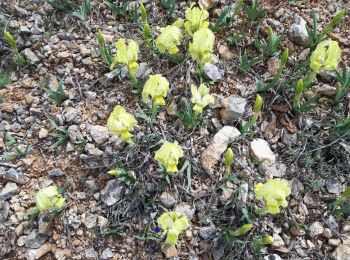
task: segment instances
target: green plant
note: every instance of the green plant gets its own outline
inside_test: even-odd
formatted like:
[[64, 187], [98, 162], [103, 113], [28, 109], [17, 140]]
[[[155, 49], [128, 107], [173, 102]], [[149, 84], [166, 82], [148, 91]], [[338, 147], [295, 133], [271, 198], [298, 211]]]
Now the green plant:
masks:
[[250, 21], [255, 21], [260, 18], [265, 16], [267, 13], [267, 11], [265, 10], [261, 10], [261, 9], [260, 5], [259, 0], [252, 0], [252, 4], [251, 6], [243, 5], [243, 9], [246, 13]]
[[231, 173], [231, 168], [233, 164], [234, 160], [234, 156], [233, 152], [231, 148], [228, 148], [226, 151], [224, 159], [225, 168], [225, 172], [226, 176], [229, 176]]
[[[3, 153], [0, 157], [6, 159], [13, 160], [18, 159], [25, 156], [30, 150], [30, 146], [28, 144], [24, 150], [18, 146], [14, 146], [17, 142], [15, 138], [9, 133], [5, 131], [4, 134], [4, 138], [6, 141], [4, 145], [4, 149], [5, 153]], [[11, 150], [14, 149], [14, 150], [12, 153]]]
[[104, 37], [101, 31], [98, 31], [98, 42], [100, 54], [102, 58], [105, 62], [107, 65], [109, 69], [112, 64], [113, 62], [113, 57], [111, 48], [109, 44], [106, 44]]
[[241, 52], [239, 56], [239, 67], [243, 72], [247, 72], [250, 68], [262, 62], [263, 61], [263, 57], [260, 56], [252, 58], [250, 57], [248, 57], [247, 51], [248, 50], [244, 49], [243, 56]]
[[122, 169], [116, 169], [106, 172], [109, 174], [113, 176], [116, 176], [120, 181], [125, 183], [126, 185], [130, 185], [134, 183], [135, 183], [135, 179], [130, 172], [127, 171]]
[[137, 20], [139, 16], [137, 8], [137, 6], [134, 7], [136, 8], [130, 8], [131, 0], [128, 0], [124, 5], [123, 3], [122, 7], [118, 7], [118, 6], [106, 0], [102, 2], [114, 13], [118, 16], [120, 16], [128, 19], [132, 21], [137, 21]]
[[273, 239], [271, 236], [267, 235], [266, 235], [262, 237], [258, 236], [254, 236], [252, 239], [252, 244], [255, 255], [259, 256], [261, 255], [261, 251], [265, 245], [267, 245], [272, 244], [274, 240]]
[[59, 80], [57, 91], [56, 89], [45, 87], [48, 86], [50, 83], [48, 78], [45, 83], [41, 83], [40, 86], [49, 96], [47, 97], [51, 100], [57, 103], [61, 103], [66, 100], [69, 99], [69, 96], [65, 94], [63, 86], [63, 82], [64, 80], [63, 78]]
[[173, 14], [175, 10], [176, 6], [176, 0], [160, 0], [161, 3], [164, 8], [167, 9], [167, 15], [168, 17], [172, 17]]
[[350, 118], [344, 118], [346, 119], [341, 119], [341, 120], [337, 122], [334, 128], [335, 133], [338, 135], [346, 136], [346, 135], [350, 136]]
[[300, 109], [300, 100], [301, 100], [304, 89], [304, 86], [303, 81], [301, 78], [297, 83], [295, 87], [295, 96], [293, 102], [293, 109], [295, 110]]
[[226, 25], [234, 21], [238, 13], [243, 5], [243, 0], [239, 0], [235, 6], [231, 5], [227, 7], [222, 11], [214, 24], [210, 23], [208, 27], [214, 32], [215, 32], [219, 31], [222, 25]]
[[81, 21], [85, 21], [86, 16], [89, 16], [92, 12], [91, 6], [90, 4], [90, 0], [83, 0], [81, 5], [78, 11], [73, 12], [73, 15], [80, 19]]
[[[6, 72], [4, 73], [0, 73], [0, 89], [1, 89], [5, 86], [11, 83], [11, 74], [10, 72]], [[0, 94], [0, 104], [4, 102], [4, 100], [2, 96]]]
[[241, 127], [241, 132], [244, 133], [248, 132], [251, 127], [256, 123], [258, 117], [260, 116], [262, 108], [263, 103], [262, 99], [260, 95], [257, 95], [255, 102], [254, 108], [254, 112], [250, 121], [245, 124]]
[[51, 0], [47, 2], [52, 6], [52, 7], [57, 9], [61, 11], [76, 11], [79, 7], [76, 2], [77, 1], [71, 0]]
[[276, 54], [280, 44], [284, 36], [285, 35], [282, 35], [278, 37], [273, 31], [270, 25], [268, 28], [268, 36], [266, 44], [262, 44], [258, 38], [255, 39], [254, 43], [256, 47], [257, 48], [263, 52], [268, 54], [270, 56]]
[[337, 217], [341, 217], [344, 215], [349, 215], [350, 213], [350, 206], [348, 201], [350, 198], [350, 186], [348, 186], [345, 191], [341, 194], [339, 198], [337, 198], [334, 202], [329, 205], [329, 207], [332, 213], [333, 214]]
[[336, 80], [341, 84], [342, 88], [350, 88], [350, 72], [348, 67], [345, 63], [343, 70], [342, 69], [342, 73], [336, 72]]
[[199, 116], [198, 118], [198, 116], [194, 111], [190, 102], [185, 98], [183, 98], [182, 101], [183, 105], [181, 110], [176, 112], [177, 117], [180, 118], [180, 119], [187, 128], [192, 128], [197, 124]]
[[143, 26], [143, 38], [146, 43], [150, 49], [154, 52], [155, 52], [155, 49], [153, 41], [153, 37], [152, 33], [151, 28], [147, 20], [147, 13], [146, 9], [140, 0], [139, 5]]
[[281, 57], [281, 62], [276, 74], [270, 82], [266, 84], [261, 81], [258, 81], [257, 84], [257, 92], [264, 92], [272, 88], [274, 88], [279, 81], [285, 66], [288, 60], [289, 55], [288, 52], [288, 48], [286, 48]]
[[54, 132], [48, 134], [52, 136], [56, 139], [55, 144], [51, 145], [51, 149], [56, 149], [63, 144], [69, 140], [69, 134], [67, 130], [63, 128], [59, 127], [55, 121], [51, 119], [49, 119], [49, 121]]
[[240, 31], [240, 32], [233, 35], [228, 38], [228, 43], [232, 45], [237, 45], [245, 39], [247, 38], [246, 35], [247, 34], [243, 31]]
[[307, 27], [306, 28], [308, 33], [309, 39], [309, 47], [313, 49], [321, 42], [325, 40], [327, 36], [327, 34], [331, 32], [335, 26], [342, 22], [344, 16], [346, 11], [347, 10], [343, 9], [335, 15], [327, 25], [322, 31], [319, 35], [318, 30], [317, 17], [315, 12], [311, 12], [311, 16], [313, 19], [313, 28], [311, 29]]
[[4, 35], [6, 40], [10, 46], [15, 55], [15, 60], [16, 64], [20, 65], [24, 65], [26, 64], [26, 60], [25, 59], [20, 53], [17, 47], [16, 41], [10, 32], [4, 30]]

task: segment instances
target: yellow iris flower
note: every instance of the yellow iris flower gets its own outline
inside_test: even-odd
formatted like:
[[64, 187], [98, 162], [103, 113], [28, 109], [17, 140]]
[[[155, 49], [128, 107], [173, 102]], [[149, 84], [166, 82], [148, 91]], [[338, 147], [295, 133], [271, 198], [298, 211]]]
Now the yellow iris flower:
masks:
[[143, 101], [147, 103], [148, 102], [150, 97], [155, 104], [159, 106], [165, 105], [165, 102], [164, 97], [166, 97], [169, 90], [169, 83], [165, 77], [164, 77], [160, 74], [156, 74], [154, 75], [150, 75], [149, 78], [145, 84], [142, 94]]
[[312, 53], [310, 61], [310, 66], [312, 70], [316, 73], [319, 73], [320, 69], [329, 70], [336, 70], [340, 59], [341, 54], [341, 50], [338, 44], [338, 42], [331, 40], [326, 40], [318, 44], [314, 52]]
[[172, 143], [165, 141], [161, 147], [155, 154], [155, 159], [163, 165], [166, 169], [166, 171], [172, 173], [177, 171], [177, 165], [180, 158], [184, 156], [184, 153], [181, 147], [182, 146], [179, 146], [177, 142]]
[[161, 30], [161, 34], [157, 37], [156, 42], [156, 46], [158, 50], [162, 53], [168, 52], [170, 54], [175, 54], [179, 52], [179, 50], [177, 46], [181, 43], [180, 39], [182, 35], [181, 31], [180, 27], [181, 28], [183, 24], [183, 20], [179, 18], [176, 22], [171, 25], [165, 27], [160, 29]]
[[137, 121], [132, 114], [128, 113], [122, 106], [119, 105], [114, 108], [107, 121], [107, 126], [110, 132], [114, 135], [120, 135], [122, 139], [123, 140], [128, 143], [132, 142], [131, 139], [132, 135], [130, 132], [133, 126], [134, 126], [138, 123]]
[[271, 214], [276, 214], [280, 212], [280, 206], [285, 207], [289, 206], [288, 205], [287, 199], [285, 198], [291, 194], [291, 190], [287, 181], [282, 179], [273, 179], [268, 181], [265, 184], [259, 183], [255, 186], [255, 195], [257, 199], [262, 199], [265, 201], [267, 212]]
[[62, 208], [64, 205], [65, 199], [63, 199], [61, 195], [58, 193], [57, 186], [50, 186], [45, 188], [44, 188], [39, 191], [36, 196], [36, 208], [41, 212], [47, 210], [49, 210], [55, 207], [58, 208]]
[[200, 27], [208, 27], [209, 23], [207, 20], [209, 16], [209, 12], [201, 7], [194, 7], [195, 3], [192, 3], [190, 7], [186, 10], [185, 15], [185, 16], [187, 20], [184, 25], [186, 32], [191, 35], [197, 31], [198, 31]]
[[193, 110], [194, 110], [196, 114], [198, 114], [202, 113], [204, 107], [205, 107], [210, 104], [213, 104], [214, 102], [214, 98], [213, 96], [209, 94], [209, 89], [205, 84], [201, 84], [198, 88], [194, 85], [192, 84], [191, 86], [192, 100], [191, 100], [194, 105]]
[[116, 44], [116, 49], [117, 51], [115, 56], [114, 57], [113, 62], [110, 67], [111, 71], [114, 68], [117, 63], [119, 63], [127, 65], [129, 69], [129, 73], [130, 75], [134, 75], [134, 74], [139, 67], [139, 65], [137, 62], [138, 57], [139, 47], [136, 41], [132, 40], [130, 40], [128, 46], [126, 46], [126, 42], [124, 38], [120, 38]]
[[196, 33], [195, 31], [193, 38], [193, 42], [189, 44], [189, 51], [191, 55], [192, 59], [197, 60], [200, 65], [204, 65], [205, 63], [209, 63], [212, 59], [212, 52], [215, 38], [214, 34], [210, 29], [206, 28], [200, 28]]
[[183, 231], [189, 227], [189, 222], [187, 217], [183, 216], [176, 212], [172, 211], [173, 212], [163, 213], [157, 220], [157, 222], [159, 226], [167, 236], [165, 243], [165, 244], [170, 245], [175, 245], [177, 241], [178, 237]]

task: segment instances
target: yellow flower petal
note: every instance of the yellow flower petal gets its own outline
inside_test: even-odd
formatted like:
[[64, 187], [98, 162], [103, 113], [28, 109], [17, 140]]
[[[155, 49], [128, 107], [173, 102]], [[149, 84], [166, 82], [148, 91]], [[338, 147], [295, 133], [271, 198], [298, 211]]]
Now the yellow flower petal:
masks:
[[199, 64], [204, 64], [210, 62], [212, 58], [211, 52], [212, 52], [215, 39], [214, 33], [209, 29], [207, 28], [201, 28], [196, 32], [194, 34], [192, 43], [189, 44], [189, 51], [191, 55], [192, 59], [197, 60]]
[[142, 93], [142, 97], [144, 102], [149, 102], [149, 98], [154, 101], [157, 105], [165, 105], [165, 102], [164, 97], [166, 97], [169, 90], [169, 83], [165, 77], [164, 78], [161, 74], [158, 74], [154, 75], [150, 75], [148, 80], [146, 82]]
[[57, 187], [58, 186], [51, 186], [44, 188], [39, 191], [36, 196], [36, 208], [40, 211], [48, 210], [54, 207], [61, 208], [63, 207], [65, 201], [58, 192]]
[[113, 111], [110, 115], [107, 121], [107, 126], [110, 132], [114, 135], [121, 135], [121, 137], [124, 141], [129, 142], [132, 135], [131, 135], [129, 131], [131, 131], [132, 127], [136, 125], [137, 124], [137, 120], [135, 119], [133, 115], [129, 114], [122, 106], [119, 105], [115, 107]]
[[260, 183], [255, 186], [255, 195], [257, 199], [263, 199], [265, 202], [267, 210], [268, 213], [272, 214], [276, 214], [280, 212], [279, 206], [286, 207], [287, 207], [288, 203], [286, 200], [286, 196], [287, 197], [291, 194], [291, 190], [289, 186], [287, 181], [279, 179], [273, 179], [268, 181], [264, 184]]
[[170, 245], [175, 245], [177, 241], [178, 237], [183, 231], [189, 227], [189, 222], [187, 217], [183, 216], [178, 213], [174, 211], [170, 211], [172, 212], [163, 213], [157, 220], [159, 227], [163, 230], [163, 234], [167, 235], [166, 239], [165, 244]]
[[190, 7], [186, 10], [185, 15], [185, 16], [187, 20], [185, 23], [185, 31], [191, 35], [197, 31], [200, 27], [208, 27], [209, 23], [205, 20], [207, 20], [209, 16], [209, 12], [201, 7], [197, 7], [193, 6], [196, 4], [192, 3]]
[[205, 84], [201, 84], [198, 89], [193, 85], [191, 85], [191, 89], [192, 97], [191, 102], [196, 105], [194, 105], [193, 110], [194, 110], [196, 114], [198, 114], [202, 113], [203, 108], [209, 105], [214, 103], [214, 97], [209, 94], [209, 89]]
[[159, 162], [165, 167], [168, 172], [176, 172], [177, 170], [177, 165], [180, 158], [183, 157], [184, 153], [182, 149], [178, 144], [176, 141], [172, 143], [165, 141], [161, 147], [155, 154], [155, 159]]
[[326, 70], [336, 70], [340, 59], [341, 54], [341, 50], [338, 44], [338, 42], [331, 40], [326, 40], [320, 43], [319, 43], [315, 50], [312, 54], [310, 60], [310, 67], [314, 72], [319, 73], [319, 71], [323, 69]]

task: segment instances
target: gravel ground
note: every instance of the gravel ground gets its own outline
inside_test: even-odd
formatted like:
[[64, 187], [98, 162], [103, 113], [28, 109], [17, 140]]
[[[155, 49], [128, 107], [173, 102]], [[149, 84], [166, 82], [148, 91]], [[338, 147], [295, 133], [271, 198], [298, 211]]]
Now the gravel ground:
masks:
[[[306, 75], [304, 70], [295, 68], [307, 60], [311, 50], [304, 44], [303, 31], [291, 32], [292, 28], [300, 24], [300, 19], [311, 27], [310, 11], [317, 12], [319, 28], [323, 28], [339, 10], [346, 8], [345, 20], [330, 33], [329, 37], [339, 42], [342, 52], [339, 68], [346, 64], [350, 67], [350, 31], [349, 2], [339, 0], [299, 1], [293, 6], [287, 1], [264, 0], [260, 4], [268, 13], [261, 20], [259, 34], [265, 39], [268, 25], [279, 35], [285, 34], [279, 50], [289, 47], [289, 60], [278, 87], [262, 93], [264, 105], [262, 114], [250, 135], [239, 135], [240, 122], [249, 120], [253, 112], [257, 79], [270, 80], [276, 71], [274, 58], [265, 59], [244, 73], [239, 68], [239, 56], [246, 49], [251, 58], [261, 54], [253, 45], [258, 23], [249, 22], [243, 11], [239, 13], [237, 21], [215, 33], [214, 60], [204, 73], [212, 80], [210, 88], [216, 100], [205, 112], [194, 129], [187, 129], [174, 113], [175, 107], [181, 107], [183, 97], [190, 98], [190, 83], [198, 84], [195, 63], [189, 58], [180, 64], [174, 64], [165, 56], [154, 56], [143, 41], [139, 23], [113, 14], [102, 1], [90, 0], [93, 13], [82, 22], [70, 12], [57, 11], [44, 0], [26, 0], [20, 1], [0, 0], [0, 28], [9, 30], [16, 38], [19, 50], [31, 64], [23, 66], [9, 65], [13, 54], [4, 37], [0, 34], [0, 73], [12, 70], [11, 83], [0, 90], [4, 103], [0, 104], [0, 199], [0, 259], [7, 259], [299, 259], [350, 259], [350, 224], [349, 213], [337, 217], [329, 208], [329, 204], [347, 188], [350, 177], [350, 135], [336, 135], [333, 131], [336, 121], [350, 116], [350, 96], [348, 92], [336, 111], [331, 104], [337, 82], [331, 72], [318, 75], [317, 83], [310, 91], [320, 94], [316, 108], [304, 114], [290, 110], [293, 94], [290, 87], [298, 75]], [[160, 73], [168, 79], [171, 88], [166, 108], [159, 109], [157, 120], [153, 125], [142, 117], [142, 111], [147, 111], [138, 94], [131, 93], [126, 71], [121, 68], [113, 76], [100, 57], [97, 41], [97, 31], [102, 30], [107, 42], [112, 44], [122, 37], [136, 40], [140, 46], [138, 79], [144, 80], [151, 74]], [[287, 179], [292, 189], [289, 206], [276, 215], [259, 215], [254, 212], [263, 205], [254, 197], [254, 184], [274, 177]], [[41, 215], [32, 222], [23, 215], [35, 205], [35, 194], [42, 188], [50, 185], [67, 186], [64, 194], [67, 204], [62, 212], [48, 219]], [[170, 210], [182, 212], [189, 218], [191, 225], [180, 237], [176, 248], [162, 248], [162, 236], [154, 230], [159, 215]], [[121, 105], [136, 115], [139, 124], [132, 130], [138, 141], [135, 146], [129, 147], [117, 136], [111, 136], [106, 126], [107, 118], [116, 105]], [[185, 153], [179, 165], [180, 170], [185, 163], [191, 165], [168, 180], [158, 168], [154, 156], [161, 139], [179, 142]], [[148, 12], [148, 21], [155, 30], [170, 23], [167, 19], [167, 12], [158, 1], [145, 0], [144, 4]], [[42, 86], [57, 89], [61, 79], [68, 99], [59, 104], [50, 100]], [[247, 235], [226, 241], [224, 235], [227, 230], [234, 230], [249, 221], [255, 226]], [[199, 1], [209, 5], [210, 21], [214, 22], [230, 1], [213, 1]], [[133, 180], [130, 184], [106, 173], [119, 164], [126, 165]], [[231, 176], [225, 176], [222, 154], [230, 146], [236, 154]], [[273, 236], [274, 242], [257, 253], [254, 248], [253, 238], [265, 234]], [[174, 17], [184, 17], [185, 10], [190, 6], [190, 1], [177, 1]], [[230, 44], [229, 38], [242, 32], [246, 33], [237, 44]], [[55, 134], [59, 133], [65, 138], [59, 144]], [[10, 136], [17, 142], [12, 145]]]

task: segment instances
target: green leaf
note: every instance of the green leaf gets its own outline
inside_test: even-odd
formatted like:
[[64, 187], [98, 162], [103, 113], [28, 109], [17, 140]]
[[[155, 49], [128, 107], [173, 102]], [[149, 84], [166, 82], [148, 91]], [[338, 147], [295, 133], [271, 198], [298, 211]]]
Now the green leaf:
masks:
[[240, 236], [245, 234], [250, 231], [253, 227], [253, 224], [246, 224], [242, 226], [234, 231], [229, 231], [231, 235], [237, 237], [235, 236]]

